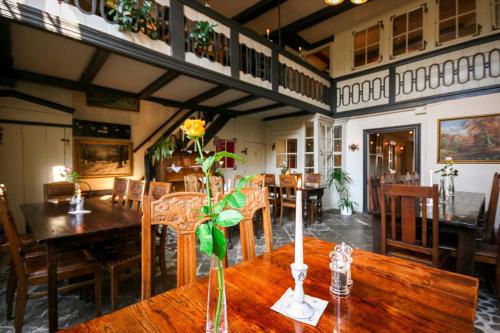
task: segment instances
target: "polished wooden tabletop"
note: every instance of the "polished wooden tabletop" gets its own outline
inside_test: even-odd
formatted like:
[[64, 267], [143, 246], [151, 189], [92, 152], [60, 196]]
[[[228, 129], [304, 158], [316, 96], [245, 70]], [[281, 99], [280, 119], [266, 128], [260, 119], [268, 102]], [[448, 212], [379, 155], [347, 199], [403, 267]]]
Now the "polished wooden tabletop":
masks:
[[88, 236], [92, 234], [114, 231], [127, 228], [141, 226], [141, 214], [135, 211], [113, 204], [108, 200], [94, 199], [86, 199], [83, 207], [91, 212], [87, 214], [72, 215], [68, 213], [70, 205], [66, 202], [60, 203], [37, 203], [25, 204], [21, 206], [26, 222], [30, 229], [33, 236], [36, 241], [41, 242], [52, 240], [60, 240], [82, 236]]
[[[328, 290], [330, 282], [329, 253], [335, 244], [307, 237], [304, 242], [305, 261], [309, 267], [304, 287], [306, 294], [324, 299], [329, 303], [316, 328], [296, 322], [269, 309], [293, 283], [289, 266], [294, 257], [293, 243], [250, 261], [228, 268], [225, 273], [228, 319], [230, 332], [425, 332], [472, 332], [477, 300], [478, 283], [477, 279], [427, 267], [404, 260], [383, 256], [355, 249], [352, 275], [354, 283], [350, 296], [343, 298], [331, 296]], [[88, 322], [77, 325], [64, 332], [80, 332], [204, 332], [207, 289], [207, 280], [203, 279], [193, 284], [178, 288]]]
[[[479, 215], [484, 211], [485, 195], [484, 193], [467, 192], [459, 191], [452, 197], [448, 197], [445, 202], [439, 204], [439, 216], [440, 222], [446, 224], [459, 225], [465, 227], [474, 229], [477, 228], [477, 224], [479, 219]], [[432, 216], [432, 207], [428, 205], [428, 216]]]

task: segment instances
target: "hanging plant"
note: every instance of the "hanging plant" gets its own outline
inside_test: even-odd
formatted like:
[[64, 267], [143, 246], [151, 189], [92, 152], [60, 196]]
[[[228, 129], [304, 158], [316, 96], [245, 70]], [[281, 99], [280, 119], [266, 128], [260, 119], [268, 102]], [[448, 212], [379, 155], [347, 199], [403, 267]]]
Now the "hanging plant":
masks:
[[160, 27], [155, 18], [151, 14], [151, 10], [153, 2], [152, 0], [117, 0], [108, 13], [112, 18], [114, 22], [118, 24], [120, 32], [142, 32], [153, 39], [157, 39], [159, 34]]
[[173, 137], [162, 137], [154, 144], [151, 147], [148, 151], [148, 154], [152, 164], [153, 165], [160, 162], [165, 159], [172, 157], [172, 156], [176, 149], [176, 141], [171, 138]]
[[190, 34], [190, 37], [194, 39], [194, 43], [195, 47], [203, 48], [207, 48], [210, 44], [214, 33], [214, 28], [216, 24], [211, 25], [208, 21], [196, 21], [192, 26]]

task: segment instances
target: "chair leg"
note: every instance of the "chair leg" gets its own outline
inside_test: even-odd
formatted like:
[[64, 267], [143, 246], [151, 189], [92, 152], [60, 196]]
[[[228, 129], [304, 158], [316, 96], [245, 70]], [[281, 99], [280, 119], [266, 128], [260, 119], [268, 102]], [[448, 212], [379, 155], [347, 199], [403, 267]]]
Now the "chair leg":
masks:
[[165, 225], [161, 232], [159, 246], [158, 252], [159, 250], [159, 262], [163, 283], [164, 289], [167, 290], [167, 282], [168, 284], [167, 275], [166, 258], [165, 253], [166, 249], [166, 238], [167, 236], [166, 229]]
[[94, 294], [95, 292], [94, 299], [95, 297], [96, 314], [97, 316], [101, 316], [102, 312], [102, 272], [100, 268], [98, 267], [95, 273]]
[[283, 224], [283, 219], [284, 209], [283, 205], [280, 205], [280, 225], [283, 226], [284, 222]]
[[496, 273], [496, 289], [497, 297], [500, 301], [500, 264], [497, 258]]
[[16, 333], [21, 333], [24, 319], [26, 303], [27, 301], [27, 291], [25, 286], [21, 287], [22, 286], [19, 286], [17, 295], [16, 308], [15, 325], [15, 329]]
[[14, 263], [10, 262], [8, 279], [7, 284], [6, 296], [7, 314], [7, 320], [9, 320], [13, 319], [13, 310], [14, 298], [17, 285], [17, 279], [14, 267]]
[[117, 306], [118, 290], [118, 284], [119, 280], [118, 277], [118, 273], [115, 267], [113, 265], [110, 270], [110, 275], [111, 295], [111, 310], [114, 312]]

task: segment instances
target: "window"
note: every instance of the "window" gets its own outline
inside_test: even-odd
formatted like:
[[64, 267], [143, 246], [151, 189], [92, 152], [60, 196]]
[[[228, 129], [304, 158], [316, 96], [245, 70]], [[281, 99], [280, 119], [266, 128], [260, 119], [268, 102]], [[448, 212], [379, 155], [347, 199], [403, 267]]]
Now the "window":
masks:
[[314, 132], [313, 123], [311, 122], [312, 123], [307, 123], [306, 127], [305, 148], [305, 173], [314, 173], [314, 166], [315, 168], [314, 161]]
[[479, 31], [476, 23], [476, 0], [439, 0], [439, 4], [438, 8], [439, 12], [439, 43], [442, 44], [457, 39], [476, 34]]
[[372, 63], [380, 61], [380, 37], [381, 23], [377, 23], [377, 24], [368, 28], [354, 33], [354, 67], [358, 67], [366, 65]]
[[286, 139], [278, 139], [276, 142], [276, 168], [280, 168], [286, 167], [289, 169], [297, 169], [297, 144], [298, 140], [295, 138], [288, 138]]
[[333, 157], [334, 155], [333, 164], [333, 168], [341, 168], [342, 166], [342, 143], [343, 145], [342, 138], [342, 125], [338, 125], [333, 127]]
[[[215, 140], [215, 144], [216, 152], [225, 151], [232, 153], [235, 153], [235, 146], [236, 140], [234, 139], [231, 140], [227, 139], [222, 139], [218, 138], [216, 139]], [[236, 169], [236, 164], [234, 159], [232, 158], [228, 158], [226, 157], [221, 160], [222, 164], [221, 167], [227, 169]]]
[[494, 29], [499, 29], [500, 27], [500, 0], [493, 0], [493, 25]]
[[424, 49], [423, 28], [424, 6], [400, 15], [396, 16], [392, 18], [392, 54], [394, 57]]

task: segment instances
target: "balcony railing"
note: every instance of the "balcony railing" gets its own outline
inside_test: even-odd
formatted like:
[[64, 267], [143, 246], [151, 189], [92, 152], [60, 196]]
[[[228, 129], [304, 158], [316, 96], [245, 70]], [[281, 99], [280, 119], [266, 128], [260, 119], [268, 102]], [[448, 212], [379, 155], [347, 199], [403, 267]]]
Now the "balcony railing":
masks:
[[[160, 5], [159, 1], [152, 3], [150, 14], [151, 22], [146, 29], [131, 32], [146, 35], [153, 41], [163, 41], [167, 47], [155, 47], [155, 50], [161, 49], [168, 55], [183, 59], [185, 61], [263, 88], [284, 94], [322, 109], [326, 111], [330, 111], [330, 80], [329, 75], [318, 70], [300, 58], [272, 43], [266, 39], [192, 0], [163, 0]], [[117, 0], [65, 0], [61, 2], [78, 8], [83, 14], [100, 16], [109, 24], [116, 24], [111, 10], [116, 7]], [[194, 23], [201, 21], [208, 21], [214, 28], [208, 47], [198, 47], [191, 33]], [[119, 32], [115, 30], [115, 35], [119, 36]]]

